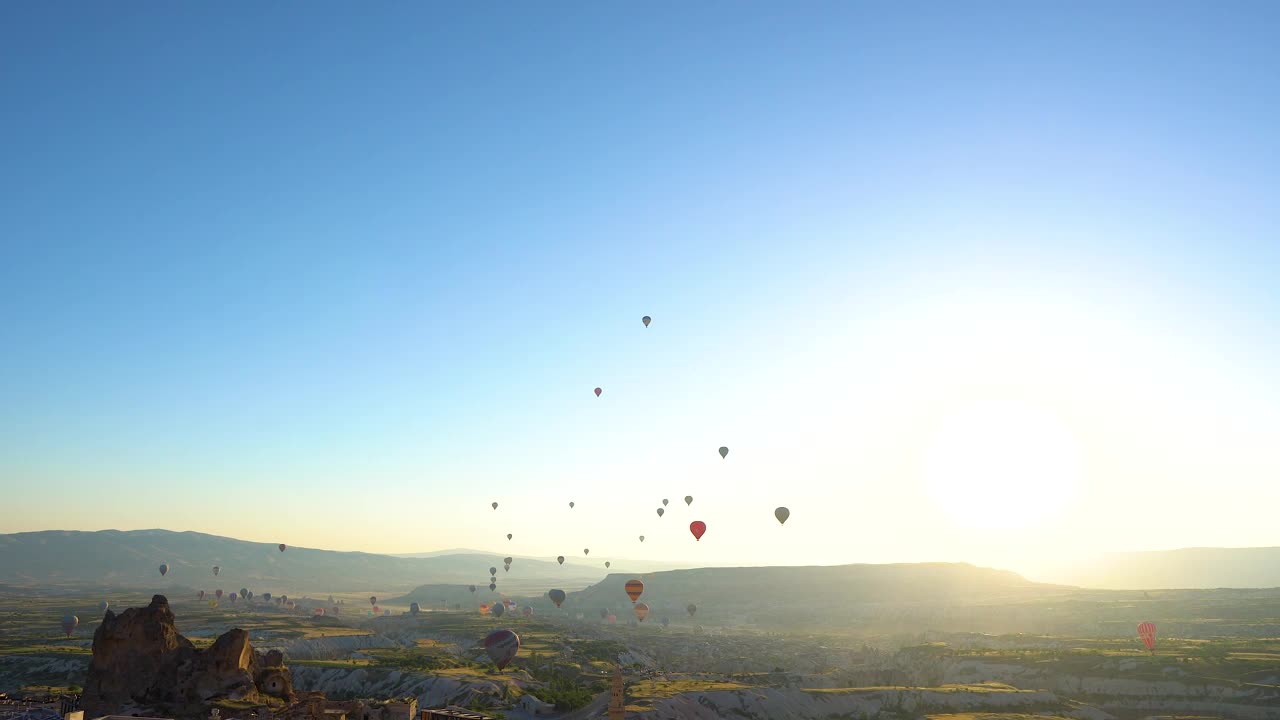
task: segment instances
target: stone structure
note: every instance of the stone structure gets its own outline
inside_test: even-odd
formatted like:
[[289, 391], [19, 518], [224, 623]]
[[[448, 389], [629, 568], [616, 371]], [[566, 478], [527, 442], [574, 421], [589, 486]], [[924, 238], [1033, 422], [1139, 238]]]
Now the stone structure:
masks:
[[156, 594], [146, 608], [129, 608], [118, 616], [109, 609], [94, 635], [93, 649], [82, 704], [91, 716], [152, 711], [175, 717], [207, 717], [213, 702], [230, 701], [281, 705], [295, 699], [290, 676], [280, 652], [257, 653], [250, 644], [246, 630], [234, 629], [217, 638], [210, 648], [200, 650], [178, 632], [166, 597]]
[[608, 716], [609, 720], [624, 720], [625, 716], [625, 689], [621, 666], [616, 664], [613, 675], [610, 702], [608, 710]]

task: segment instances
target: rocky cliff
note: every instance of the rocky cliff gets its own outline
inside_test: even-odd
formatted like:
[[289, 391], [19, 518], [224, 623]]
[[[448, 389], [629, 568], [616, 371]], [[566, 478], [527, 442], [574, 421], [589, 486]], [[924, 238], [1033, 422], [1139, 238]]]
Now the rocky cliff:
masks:
[[96, 630], [82, 704], [89, 715], [126, 714], [143, 710], [178, 717], [207, 716], [209, 708], [224, 700], [264, 705], [279, 704], [294, 699], [291, 678], [280, 652], [258, 653], [251, 647], [246, 630], [234, 629], [222, 634], [208, 649], [198, 649], [176, 630], [175, 618], [164, 595], [155, 595], [146, 608], [131, 608], [118, 615], [109, 610]]

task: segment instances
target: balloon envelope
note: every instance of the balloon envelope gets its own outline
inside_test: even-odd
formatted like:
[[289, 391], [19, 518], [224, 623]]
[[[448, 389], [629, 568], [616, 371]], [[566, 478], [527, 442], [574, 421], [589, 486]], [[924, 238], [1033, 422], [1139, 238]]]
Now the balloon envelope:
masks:
[[376, 605], [377, 601], [377, 600], [376, 596], [370, 596], [369, 600], [371, 605]]
[[1138, 633], [1140, 638], [1144, 645], [1149, 651], [1153, 651], [1156, 641], [1156, 624], [1149, 622], [1143, 622], [1138, 625]]
[[99, 603], [99, 611], [105, 611], [109, 608], [109, 604], [107, 601], [103, 601]]
[[491, 567], [489, 570], [491, 576], [495, 576], [497, 571], [496, 567]]
[[668, 505], [669, 500], [664, 498], [662, 501], [662, 504], [664, 507]]
[[689, 527], [691, 532], [697, 541], [706, 533], [706, 524], [701, 521], [693, 521]]
[[584, 551], [584, 556], [587, 555], [589, 555], [589, 548], [584, 548], [583, 553]]
[[775, 516], [780, 524], [784, 524], [789, 517], [790, 513], [789, 509], [785, 507], [779, 507], [775, 509]]
[[642, 542], [644, 542], [645, 538], [644, 534], [639, 536], [639, 541]]
[[688, 614], [692, 617], [696, 613], [697, 609], [696, 604], [691, 603], [686, 607]]
[[641, 602], [636, 605], [634, 609], [637, 619], [641, 622], [643, 622], [649, 613], [649, 606], [645, 603]]
[[506, 537], [507, 537], [508, 540], [511, 540], [513, 536], [511, 535], [513, 534], [508, 533]]
[[686, 496], [685, 495], [684, 500], [685, 501], [687, 506], [690, 506], [693, 501], [693, 497], [691, 496]]
[[491, 503], [491, 506], [495, 511], [498, 506], [498, 504], [496, 501]]
[[598, 387], [597, 386], [594, 390], [594, 394], [598, 397], [602, 394], [602, 388]]
[[159, 571], [162, 576], [166, 575], [169, 569], [168, 563], [159, 565]]
[[78, 626], [79, 621], [77, 616], [70, 614], [62, 616], [61, 623], [61, 627], [69, 638], [76, 626]]
[[651, 321], [651, 317], [646, 315], [642, 317], [642, 322], [646, 328], [647, 327], [648, 327]]
[[570, 500], [569, 505], [570, 509], [573, 509], [575, 506], [575, 502], [571, 501]]
[[496, 583], [490, 583], [488, 587], [491, 591], [495, 591], [496, 589]]
[[610, 568], [611, 566], [611, 562], [609, 561], [607, 561], [604, 563], [606, 568]]
[[284, 552], [287, 548], [286, 544], [282, 543], [278, 545], [278, 549], [280, 552]]
[[505, 668], [516, 656], [520, 647], [520, 639], [513, 631], [503, 629], [495, 631], [487, 636], [484, 641], [484, 645], [486, 652], [490, 658], [500, 670]]
[[558, 608], [566, 600], [566, 592], [560, 589], [551, 589], [548, 594], [549, 597]]
[[477, 592], [477, 588], [474, 584], [469, 586], [469, 591], [473, 593]]
[[490, 609], [490, 614], [496, 617], [500, 617], [506, 612], [506, 608], [504, 603], [498, 603], [493, 605]]
[[726, 458], [729, 450], [726, 446], [721, 446], [718, 451], [722, 458]]
[[533, 612], [533, 608], [530, 606], [526, 606], [522, 608], [522, 615], [527, 618], [532, 616]]
[[420, 606], [418, 602], [413, 602], [410, 606], [409, 610], [411, 614], [417, 616], [420, 612]]
[[658, 516], [661, 517], [665, 514], [665, 509], [660, 507], [656, 511]]
[[509, 565], [513, 564], [513, 558], [511, 557], [507, 557], [503, 559], [504, 564]]
[[636, 602], [643, 592], [644, 588], [643, 582], [638, 579], [631, 579], [625, 584], [624, 589], [626, 593], [633, 603]]
[[213, 575], [216, 576], [219, 574], [220, 570], [220, 566], [213, 566], [212, 569]]
[[220, 589], [216, 589], [215, 591], [215, 595], [219, 600], [223, 595], [223, 591]]
[[564, 556], [558, 556], [557, 559], [558, 564], [563, 565], [565, 561], [565, 560]]

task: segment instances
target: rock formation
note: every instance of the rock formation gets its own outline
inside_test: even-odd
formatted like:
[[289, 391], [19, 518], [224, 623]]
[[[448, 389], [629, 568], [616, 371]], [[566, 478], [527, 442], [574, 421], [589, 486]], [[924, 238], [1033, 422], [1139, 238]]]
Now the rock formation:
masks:
[[129, 710], [146, 710], [179, 717], [207, 716], [209, 708], [219, 701], [233, 700], [266, 705], [292, 701], [294, 697], [290, 674], [278, 650], [263, 654], [253, 650], [246, 631], [234, 628], [216, 639], [208, 649], [200, 650], [178, 632], [166, 597], [156, 594], [147, 608], [131, 608], [118, 615], [108, 609], [94, 636], [92, 654], [82, 703], [88, 715], [122, 714]]

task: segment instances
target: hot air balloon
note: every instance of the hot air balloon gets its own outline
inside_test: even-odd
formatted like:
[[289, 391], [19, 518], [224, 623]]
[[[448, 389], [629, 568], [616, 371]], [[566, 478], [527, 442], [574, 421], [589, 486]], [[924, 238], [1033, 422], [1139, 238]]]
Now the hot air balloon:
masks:
[[491, 503], [491, 506], [495, 511], [498, 506], [498, 504], [496, 501]]
[[62, 616], [61, 622], [61, 626], [67, 637], [70, 637], [73, 631], [78, 625], [79, 621], [77, 616], [70, 614]]
[[282, 554], [287, 548], [286, 544], [282, 543], [281, 542], [278, 546], [278, 549]]
[[691, 496], [686, 496], [685, 495], [684, 500], [685, 501], [687, 506], [691, 506], [691, 504], [693, 501], [693, 497]]
[[239, 594], [242, 599], [247, 597], [248, 593], [248, 592], [247, 588], [241, 588], [239, 592]]
[[599, 386], [594, 389], [594, 394], [598, 397], [602, 394], [602, 390]]
[[489, 570], [491, 576], [496, 576], [497, 569], [498, 568], [490, 566], [492, 567]]
[[726, 446], [721, 446], [718, 451], [722, 458], [722, 459], [726, 458], [729, 450]]
[[488, 587], [491, 591], [495, 591], [496, 589], [496, 583], [491, 582]]
[[512, 539], [513, 535], [510, 533], [509, 532], [506, 536], [509, 541]]
[[487, 636], [484, 641], [484, 646], [487, 654], [501, 672], [517, 654], [520, 647], [520, 639], [513, 631], [503, 629], [495, 631]]
[[549, 591], [548, 596], [558, 608], [566, 600], [566, 593], [560, 589], [553, 589]]
[[219, 574], [220, 570], [220, 566], [215, 566], [212, 567], [213, 576], [217, 576]]
[[220, 589], [216, 589], [215, 592], [215, 597], [220, 600], [223, 595], [223, 591]]
[[197, 596], [198, 600], [203, 600], [203, 599], [205, 595], [205, 591], [203, 590], [199, 590]]
[[1147, 649], [1153, 652], [1156, 641], [1156, 625], [1151, 622], [1143, 622], [1138, 625], [1138, 633], [1141, 640]]
[[490, 610], [490, 614], [496, 617], [501, 617], [506, 611], [506, 607], [504, 603], [498, 603], [491, 606]]
[[607, 622], [612, 623], [616, 622], [616, 615], [611, 614], [607, 616]]
[[696, 604], [690, 603], [686, 608], [689, 615], [691, 617], [696, 613], [697, 609]]
[[670, 622], [670, 618], [668, 617], [663, 617], [661, 621], [661, 625], [662, 624], [664, 628], [669, 626]]
[[650, 316], [645, 315], [647, 316], [642, 317], [642, 321], [645, 327], [647, 328], [650, 324], [651, 320]]
[[376, 605], [377, 601], [377, 600], [376, 596], [370, 596], [369, 600], [371, 605]]
[[169, 567], [167, 563], [163, 563], [158, 568], [161, 575], [164, 576], [168, 573]]
[[664, 507], [668, 505], [669, 500], [665, 498], [662, 500], [662, 504]]
[[632, 579], [627, 582], [624, 587], [625, 592], [629, 596], [633, 603], [636, 602], [643, 592], [644, 588], [644, 585], [642, 581], [638, 579]]
[[409, 609], [410, 614], [415, 616], [420, 613], [420, 605], [416, 602], [412, 602]]
[[106, 601], [100, 601], [98, 608], [100, 612], [105, 612], [109, 607], [109, 603]]
[[326, 612], [324, 608], [313, 608], [313, 616], [323, 616]]
[[511, 566], [510, 564], [505, 564], [505, 562], [503, 567], [505, 572], [509, 572], [509, 570]]
[[657, 514], [660, 518], [661, 517], [665, 514], [665, 509], [660, 507], [656, 509]]
[[509, 565], [513, 564], [513, 557], [505, 557], [503, 560], [504, 564]]
[[487, 604], [482, 604], [479, 609], [480, 609], [481, 614], [488, 614], [489, 610], [489, 605]]
[[645, 539], [645, 537], [644, 535], [640, 535], [639, 537], [639, 541], [643, 543]]
[[583, 553], [584, 551], [584, 556], [587, 555], [589, 555], [589, 548], [584, 548]]
[[780, 524], [784, 524], [789, 517], [790, 513], [789, 509], [785, 507], [779, 507], [775, 509], [775, 516]]
[[610, 561], [606, 561], [604, 564], [607, 569], [611, 567], [611, 563]]
[[641, 602], [634, 606], [634, 611], [637, 618], [642, 623], [649, 613], [649, 606], [645, 603]]
[[372, 612], [374, 615], [378, 615], [382, 612], [381, 608], [376, 605], [372, 607]]
[[270, 602], [272, 598], [272, 594], [269, 592], [265, 593], [263, 593], [262, 597], [264, 601], [269, 602]]
[[558, 556], [557, 559], [558, 564], [563, 565], [565, 561], [565, 560], [564, 556]]
[[700, 538], [706, 533], [706, 524], [701, 521], [695, 521], [690, 524], [689, 528], [695, 539], [700, 541]]
[[572, 509], [575, 507], [575, 503], [574, 501], [570, 501], [569, 504], [570, 509]]
[[477, 591], [477, 587], [474, 585], [469, 585], [469, 590], [471, 593], [475, 593]]
[[534, 612], [533, 608], [530, 606], [526, 606], [522, 608], [522, 613], [523, 617], [527, 618], [532, 616]]
[[232, 593], [228, 596], [230, 601], [234, 604], [237, 600], [238, 596], [236, 593]]
[[287, 603], [289, 600], [287, 595], [281, 595], [280, 600]]

